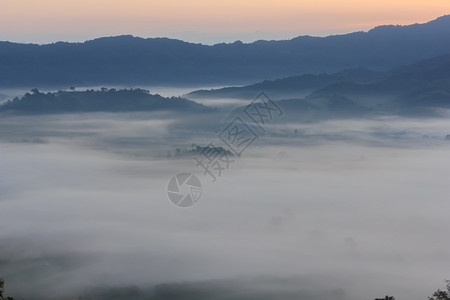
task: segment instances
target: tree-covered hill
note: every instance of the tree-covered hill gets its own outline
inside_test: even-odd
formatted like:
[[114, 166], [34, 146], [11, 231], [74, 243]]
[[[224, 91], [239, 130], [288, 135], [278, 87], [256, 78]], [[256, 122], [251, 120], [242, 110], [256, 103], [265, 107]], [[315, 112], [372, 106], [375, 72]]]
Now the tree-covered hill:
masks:
[[18, 97], [8, 101], [0, 106], [0, 111], [10, 111], [35, 114], [40, 113], [58, 113], [81, 112], [96, 112], [100, 111], [111, 112], [140, 111], [153, 111], [158, 110], [181, 111], [198, 112], [211, 110], [208, 107], [186, 99], [178, 97], [165, 98], [157, 94], [150, 94], [148, 90], [140, 89], [124, 89], [120, 90], [103, 88], [99, 90], [71, 91], [63, 91], [43, 93], [37, 89], [33, 89], [31, 93], [27, 93], [22, 97]]

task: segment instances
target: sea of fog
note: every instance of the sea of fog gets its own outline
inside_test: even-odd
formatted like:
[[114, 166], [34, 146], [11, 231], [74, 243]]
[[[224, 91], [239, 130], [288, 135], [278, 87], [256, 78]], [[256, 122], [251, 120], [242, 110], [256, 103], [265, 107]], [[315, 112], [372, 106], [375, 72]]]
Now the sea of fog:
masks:
[[[136, 285], [143, 288], [162, 283], [231, 279], [256, 281], [263, 276], [287, 281], [285, 288], [307, 289], [311, 299], [321, 299], [322, 291], [340, 291], [332, 294], [331, 299], [372, 299], [389, 294], [401, 299], [425, 299], [449, 277], [450, 251], [449, 226], [450, 141], [444, 139], [450, 132], [450, 119], [411, 119], [391, 117], [363, 120], [335, 120], [312, 123], [277, 123], [269, 127], [213, 182], [196, 164], [192, 157], [168, 157], [168, 151], [189, 148], [192, 144], [207, 145], [227, 124], [224, 115], [188, 115], [161, 112], [157, 113], [97, 113], [30, 116], [0, 116], [0, 274], [6, 279], [8, 293], [20, 299], [73, 299], [95, 287]], [[201, 180], [203, 191], [200, 201], [193, 207], [183, 209], [175, 206], [167, 199], [167, 184], [171, 177], [180, 172], [192, 172]]]

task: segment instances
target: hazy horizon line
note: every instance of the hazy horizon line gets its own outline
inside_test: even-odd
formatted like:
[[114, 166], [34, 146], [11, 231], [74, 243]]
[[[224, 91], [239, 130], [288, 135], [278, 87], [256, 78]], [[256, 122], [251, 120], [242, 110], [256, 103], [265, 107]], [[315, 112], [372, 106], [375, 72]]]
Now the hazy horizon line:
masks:
[[[300, 37], [324, 38], [334, 36], [339, 36], [361, 32], [366, 33], [379, 27], [390, 26], [396, 26], [403, 27], [415, 25], [423, 25], [445, 17], [450, 17], [450, 14], [444, 14], [433, 19], [420, 23], [419, 22], [400, 25], [402, 24], [381, 24], [374, 26], [363, 28], [359, 30], [347, 31], [341, 31], [329, 32], [321, 34], [317, 32], [300, 34], [291, 32], [275, 32], [255, 31], [255, 32], [239, 34], [225, 33], [216, 34], [202, 33], [195, 31], [188, 31], [173, 33], [169, 33], [164, 35], [144, 36], [127, 33], [100, 36], [69, 39], [57, 39], [38, 42], [20, 40], [9, 40], [1, 39], [0, 42], [7, 42], [21, 44], [45, 45], [59, 43], [83, 43], [103, 38], [109, 38], [127, 36], [131, 36], [135, 38], [148, 39], [167, 39], [178, 40], [186, 43], [199, 44], [208, 46], [212, 46], [220, 44], [232, 44], [238, 42], [245, 44], [249, 44], [260, 41], [285, 41], [294, 39]], [[200, 40], [203, 35], [203, 38], [207, 37], [211, 40], [210, 42], [204, 41], [203, 42], [195, 41], [196, 39]], [[224, 41], [218, 41], [221, 37]], [[272, 38], [268, 37], [270, 36], [275, 36]], [[216, 42], [212, 42], [212, 40], [216, 40]], [[182, 35], [186, 36], [183, 39]], [[185, 35], [191, 35], [191, 37], [187, 36]]]

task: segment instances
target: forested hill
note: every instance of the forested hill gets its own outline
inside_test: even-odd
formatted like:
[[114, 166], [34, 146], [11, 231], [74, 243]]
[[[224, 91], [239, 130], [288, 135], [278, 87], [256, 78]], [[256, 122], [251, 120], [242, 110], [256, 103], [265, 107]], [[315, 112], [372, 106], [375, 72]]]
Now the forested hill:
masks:
[[63, 91], [43, 93], [37, 89], [33, 89], [31, 93], [27, 93], [21, 98], [17, 97], [8, 101], [0, 106], [0, 111], [12, 111], [24, 113], [31, 113], [35, 114], [42, 113], [88, 112], [104, 111], [111, 112], [138, 111], [149, 111], [160, 110], [181, 111], [198, 112], [211, 110], [208, 107], [186, 99], [178, 97], [165, 98], [159, 95], [150, 94], [148, 90], [140, 89], [122, 89], [120, 90], [103, 88], [99, 90], [71, 91]]

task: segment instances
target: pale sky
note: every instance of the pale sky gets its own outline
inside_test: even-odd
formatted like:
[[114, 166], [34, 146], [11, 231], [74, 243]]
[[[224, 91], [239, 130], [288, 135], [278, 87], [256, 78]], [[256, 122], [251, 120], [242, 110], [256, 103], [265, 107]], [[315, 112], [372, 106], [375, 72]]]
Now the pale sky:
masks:
[[284, 39], [307, 34], [320, 36], [366, 30], [378, 25], [423, 23], [446, 14], [450, 14], [450, 0], [444, 0], [343, 0], [339, 1], [331, 0], [279, 0], [275, 1], [257, 0], [167, 0], [161, 1], [143, 0], [0, 0], [0, 40], [43, 43], [58, 41], [82, 41], [102, 36], [109, 36], [127, 34], [144, 37], [156, 37], [167, 36], [195, 42], [212, 43], [223, 41], [228, 42], [239, 39], [246, 42], [259, 39]]

